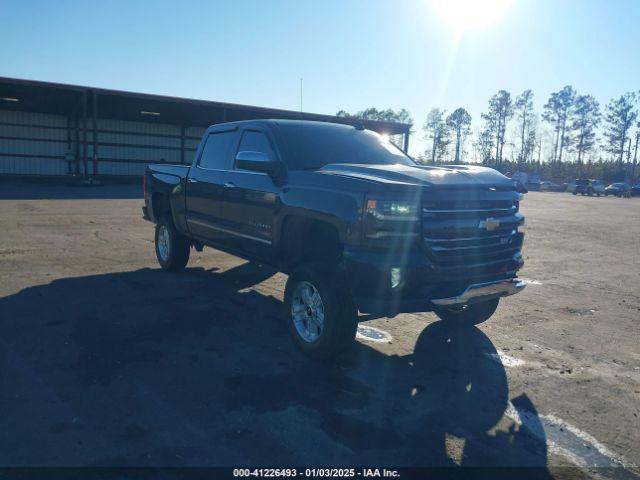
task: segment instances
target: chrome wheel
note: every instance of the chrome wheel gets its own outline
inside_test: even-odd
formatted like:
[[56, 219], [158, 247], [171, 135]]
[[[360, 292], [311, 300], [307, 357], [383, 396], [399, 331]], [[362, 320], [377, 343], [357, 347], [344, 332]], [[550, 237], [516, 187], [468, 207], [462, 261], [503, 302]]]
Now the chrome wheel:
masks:
[[157, 243], [158, 252], [160, 257], [163, 261], [167, 261], [169, 259], [170, 251], [170, 236], [168, 228], [164, 225], [161, 225], [158, 232]]
[[306, 281], [302, 281], [296, 286], [291, 298], [291, 314], [294, 325], [299, 336], [307, 343], [314, 343], [321, 335], [324, 328], [325, 312], [321, 296], [316, 287], [312, 284]]

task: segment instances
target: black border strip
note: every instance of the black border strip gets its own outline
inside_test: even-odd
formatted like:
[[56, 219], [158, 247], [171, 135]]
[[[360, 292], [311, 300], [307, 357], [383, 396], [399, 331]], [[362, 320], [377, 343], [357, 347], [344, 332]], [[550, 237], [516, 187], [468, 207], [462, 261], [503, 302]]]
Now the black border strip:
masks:
[[[399, 480], [420, 479], [441, 479], [456, 480], [477, 479], [490, 480], [543, 479], [584, 477], [585, 472], [576, 467], [437, 467], [384, 467], [378, 466], [349, 468], [314, 467], [310, 468], [300, 467], [278, 466], [278, 468], [180, 467], [104, 467], [57, 468], [53, 467], [37, 468], [0, 468], [0, 479], [21, 479], [72, 480], [141, 479], [165, 480], [200, 479], [204, 480], [219, 479], [245, 479], [264, 478], [287, 479], [301, 478], [312, 479], [343, 478], [347, 479], [384, 478]], [[623, 469], [594, 468], [589, 471], [607, 476], [624, 475], [624, 478], [635, 478], [634, 474]]]

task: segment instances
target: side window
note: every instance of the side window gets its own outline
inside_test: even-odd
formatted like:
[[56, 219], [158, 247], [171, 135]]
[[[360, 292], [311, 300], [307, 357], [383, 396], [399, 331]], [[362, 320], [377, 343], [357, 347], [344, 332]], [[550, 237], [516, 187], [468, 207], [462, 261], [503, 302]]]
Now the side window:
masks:
[[264, 152], [271, 158], [275, 156], [267, 137], [264, 133], [250, 130], [244, 131], [238, 148], [238, 152], [245, 151]]
[[235, 133], [234, 131], [228, 131], [224, 132], [210, 133], [206, 142], [198, 165], [203, 168], [216, 169], [231, 169], [231, 149]]

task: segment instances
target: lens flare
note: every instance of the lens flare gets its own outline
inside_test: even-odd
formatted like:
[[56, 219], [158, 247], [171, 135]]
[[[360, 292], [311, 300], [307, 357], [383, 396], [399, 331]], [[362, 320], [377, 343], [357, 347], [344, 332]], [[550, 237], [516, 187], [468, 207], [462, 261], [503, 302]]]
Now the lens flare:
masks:
[[514, 3], [514, 0], [431, 0], [431, 4], [441, 19], [453, 27], [459, 33], [469, 30], [484, 30], [496, 24], [507, 12]]

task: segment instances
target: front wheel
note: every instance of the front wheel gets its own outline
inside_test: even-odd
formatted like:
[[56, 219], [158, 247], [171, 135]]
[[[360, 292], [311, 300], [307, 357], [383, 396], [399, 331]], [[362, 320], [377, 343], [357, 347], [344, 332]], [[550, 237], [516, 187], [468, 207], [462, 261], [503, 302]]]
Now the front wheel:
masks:
[[438, 306], [434, 306], [434, 313], [441, 319], [445, 321], [457, 322], [476, 325], [481, 323], [489, 319], [493, 315], [497, 308], [499, 303], [499, 298], [478, 303], [458, 305]]
[[289, 277], [285, 289], [285, 300], [288, 329], [299, 348], [311, 357], [325, 357], [342, 352], [354, 343], [357, 327], [357, 311], [349, 294], [346, 283], [337, 271], [328, 271], [320, 267], [306, 267], [295, 272]]
[[160, 219], [156, 225], [155, 234], [155, 250], [158, 261], [162, 269], [169, 271], [179, 271], [185, 268], [188, 261], [190, 253], [190, 245], [189, 240], [178, 232], [175, 227], [172, 220], [169, 216], [165, 215]]

